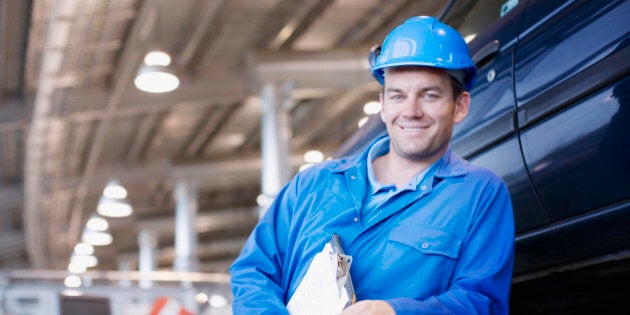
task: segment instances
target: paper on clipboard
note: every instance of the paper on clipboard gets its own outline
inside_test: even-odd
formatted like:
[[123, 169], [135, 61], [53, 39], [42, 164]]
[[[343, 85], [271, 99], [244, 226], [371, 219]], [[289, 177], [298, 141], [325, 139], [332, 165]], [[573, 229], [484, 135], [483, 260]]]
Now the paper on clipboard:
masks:
[[325, 244], [324, 248], [320, 253], [316, 254], [300, 284], [287, 305], [287, 309], [291, 315], [339, 314], [343, 309], [356, 301], [350, 273], [350, 268], [352, 261], [352, 257], [344, 254], [338, 235], [333, 234], [331, 241]]

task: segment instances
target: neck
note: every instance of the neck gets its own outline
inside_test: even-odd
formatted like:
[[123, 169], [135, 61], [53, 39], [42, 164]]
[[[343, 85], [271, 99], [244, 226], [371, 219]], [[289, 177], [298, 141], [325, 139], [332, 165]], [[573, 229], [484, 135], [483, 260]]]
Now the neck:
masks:
[[417, 161], [401, 158], [394, 154], [390, 152], [375, 159], [373, 163], [374, 172], [378, 181], [384, 184], [395, 184], [397, 188], [399, 188], [407, 184], [411, 179], [434, 163], [436, 161]]

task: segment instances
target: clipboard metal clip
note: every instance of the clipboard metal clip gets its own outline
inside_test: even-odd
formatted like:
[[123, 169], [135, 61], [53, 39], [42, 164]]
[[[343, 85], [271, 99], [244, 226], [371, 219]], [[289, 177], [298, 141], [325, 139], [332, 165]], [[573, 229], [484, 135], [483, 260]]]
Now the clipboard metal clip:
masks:
[[350, 274], [350, 268], [352, 261], [352, 256], [346, 255], [343, 249], [339, 235], [334, 232], [331, 238], [330, 243], [333, 253], [337, 258], [337, 283], [340, 289], [343, 288], [346, 292], [349, 299], [348, 303], [344, 307], [344, 308], [356, 303], [356, 296], [352, 282]]

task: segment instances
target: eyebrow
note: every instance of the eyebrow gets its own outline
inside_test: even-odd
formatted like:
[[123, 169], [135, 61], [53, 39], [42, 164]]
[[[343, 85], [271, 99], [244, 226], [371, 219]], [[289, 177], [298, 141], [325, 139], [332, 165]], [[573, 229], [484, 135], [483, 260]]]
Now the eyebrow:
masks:
[[[420, 91], [423, 93], [427, 93], [425, 92], [432, 91], [443, 92], [443, 89], [440, 87], [436, 85], [433, 85], [422, 88]], [[390, 93], [388, 92], [399, 93], [403, 93], [403, 90], [398, 88], [392, 87], [388, 87], [384, 89], [385, 94]]]

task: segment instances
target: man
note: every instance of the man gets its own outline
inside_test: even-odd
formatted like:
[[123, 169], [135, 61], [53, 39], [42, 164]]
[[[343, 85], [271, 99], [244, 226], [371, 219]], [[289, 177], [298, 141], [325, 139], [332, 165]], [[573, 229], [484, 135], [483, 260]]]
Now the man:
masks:
[[350, 270], [358, 302], [344, 310], [342, 314], [507, 314], [513, 261], [514, 228], [510, 196], [503, 181], [489, 171], [469, 164], [450, 151], [449, 142], [454, 125], [466, 118], [471, 96], [466, 90], [472, 86], [476, 71], [464, 41], [455, 30], [432, 17], [413, 17], [392, 31], [385, 40], [380, 55], [371, 58], [373, 75], [384, 85], [380, 98], [382, 104], [381, 117], [386, 125], [388, 136], [377, 139], [362, 155], [318, 164], [298, 174], [281, 192], [253, 232], [231, 270], [235, 314], [287, 314], [285, 306], [296, 289], [314, 257], [335, 232], [339, 235], [345, 252], [354, 258]]

